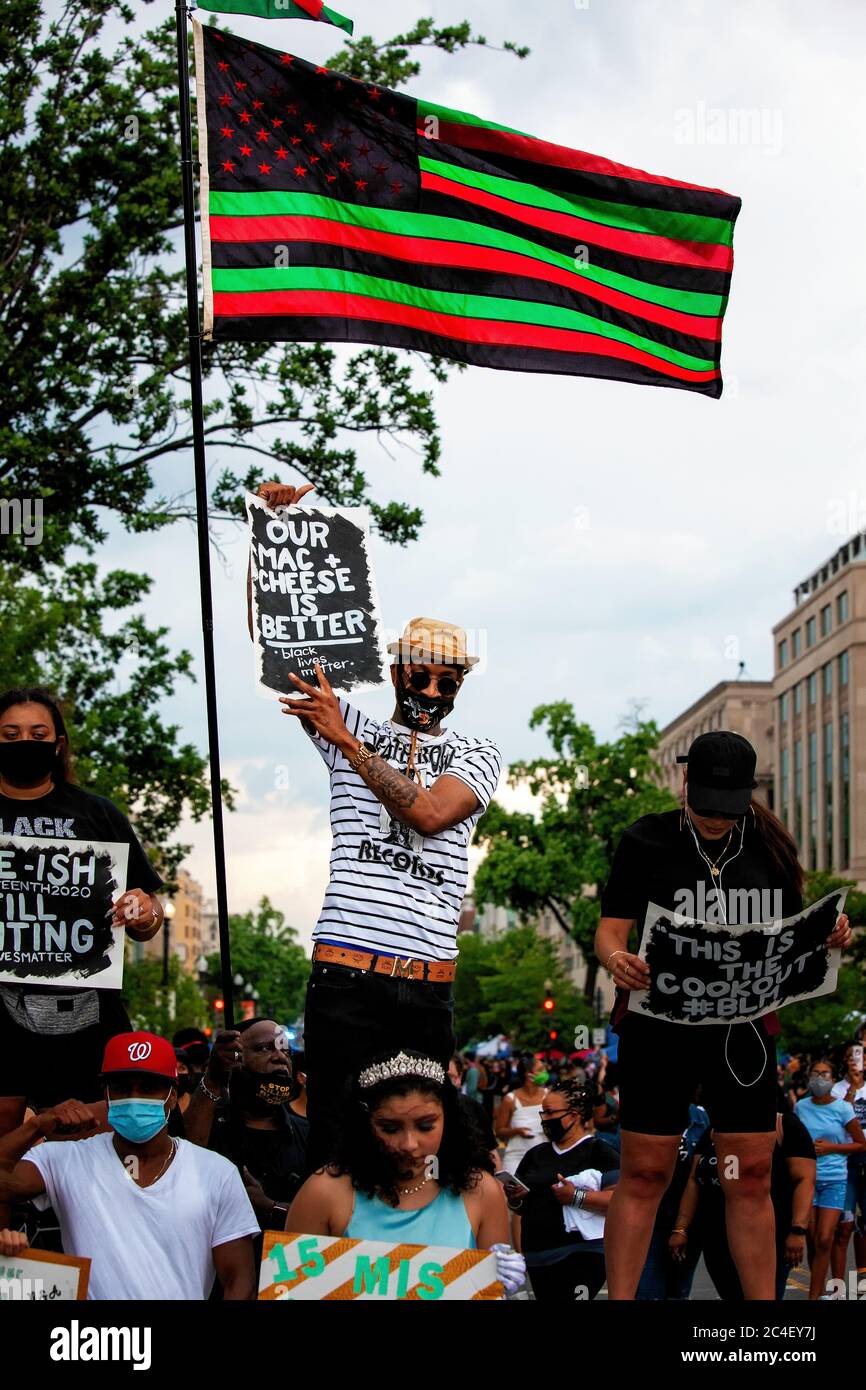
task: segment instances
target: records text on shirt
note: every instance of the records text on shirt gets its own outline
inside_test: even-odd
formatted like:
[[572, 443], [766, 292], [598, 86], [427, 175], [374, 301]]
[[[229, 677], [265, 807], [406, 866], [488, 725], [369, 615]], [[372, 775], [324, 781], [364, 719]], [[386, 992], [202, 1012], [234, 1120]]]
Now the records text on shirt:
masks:
[[826, 943], [844, 906], [846, 891], [833, 892], [800, 913], [780, 921], [751, 926], [723, 925], [707, 921], [690, 921], [651, 902], [647, 911], [639, 955], [650, 967], [651, 983], [647, 990], [629, 992], [628, 1011], [686, 1024], [719, 1024], [752, 1020], [792, 1003], [835, 992], [841, 952], [827, 949]]
[[370, 516], [365, 508], [333, 509], [291, 507], [272, 510], [259, 498], [248, 493], [246, 500], [250, 531], [250, 558], [253, 624], [258, 693], [267, 696], [298, 693], [287, 677], [290, 672], [315, 685], [314, 664], [317, 660], [334, 690], [357, 693], [386, 683], [388, 660], [368, 544]]

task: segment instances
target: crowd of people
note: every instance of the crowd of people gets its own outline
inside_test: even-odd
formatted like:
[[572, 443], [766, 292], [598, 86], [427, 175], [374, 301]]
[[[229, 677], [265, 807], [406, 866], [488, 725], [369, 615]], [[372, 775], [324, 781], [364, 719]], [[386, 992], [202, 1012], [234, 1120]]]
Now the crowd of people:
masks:
[[[628, 1010], [629, 993], [647, 988], [651, 969], [636, 950], [650, 903], [673, 911], [682, 892], [711, 891], [724, 917], [742, 892], [750, 912], [766, 890], [778, 895], [780, 917], [801, 911], [803, 878], [795, 844], [782, 823], [754, 795], [755, 752], [743, 737], [723, 731], [700, 736], [689, 750], [680, 810], [643, 816], [621, 835], [602, 900], [595, 950], [618, 990], [610, 1024], [618, 1036], [618, 1055], [482, 1057], [454, 1052], [453, 1001], [459, 915], [468, 879], [468, 843], [497, 786], [502, 759], [493, 741], [443, 727], [475, 664], [462, 627], [418, 617], [390, 647], [395, 705], [391, 719], [375, 721], [334, 693], [318, 661], [315, 684], [290, 676], [295, 693], [281, 702], [323, 761], [329, 780], [333, 839], [328, 886], [315, 932], [304, 1014], [304, 1054], [293, 1056], [280, 1018], [253, 1018], [209, 1040], [193, 1030], [168, 1039], [133, 1030], [119, 990], [92, 988], [88, 975], [58, 984], [16, 980], [14, 970], [0, 980], [0, 1252], [12, 1257], [33, 1243], [91, 1259], [90, 1298], [255, 1298], [263, 1231], [281, 1231], [493, 1252], [504, 1293], [544, 1301], [593, 1299], [606, 1284], [610, 1300], [688, 1299], [700, 1255], [722, 1299], [783, 1298], [788, 1271], [809, 1255], [813, 1298], [827, 1298], [828, 1273], [845, 1270], [852, 1235], [859, 1270], [866, 1254], [863, 1049], [857, 1037], [840, 1055], [791, 1058], [777, 1071], [775, 1017], [691, 1027]], [[0, 696], [0, 834], [19, 842], [53, 837], [124, 845], [128, 872], [108, 910], [115, 931], [142, 942], [161, 930], [163, 882], [124, 813], [77, 783], [63, 708], [47, 689], [19, 688]], [[259, 492], [271, 506], [296, 506], [303, 492], [268, 483]], [[846, 950], [852, 931], [843, 912], [826, 934], [826, 948]]]

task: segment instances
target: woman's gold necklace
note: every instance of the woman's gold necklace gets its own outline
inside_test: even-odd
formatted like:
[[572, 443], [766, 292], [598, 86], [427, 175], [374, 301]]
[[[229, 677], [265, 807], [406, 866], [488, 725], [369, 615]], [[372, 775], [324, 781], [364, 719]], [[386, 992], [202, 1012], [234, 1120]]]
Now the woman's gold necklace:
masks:
[[703, 855], [711, 871], [711, 874], [715, 877], [719, 876], [721, 871], [718, 866], [729, 848], [733, 831], [733, 826], [729, 831], [727, 839], [723, 848], [716, 860], [710, 860], [708, 855]]
[[422, 1190], [430, 1180], [430, 1175], [426, 1174], [422, 1182], [412, 1187], [400, 1189], [400, 1196], [401, 1198], [418, 1192]]

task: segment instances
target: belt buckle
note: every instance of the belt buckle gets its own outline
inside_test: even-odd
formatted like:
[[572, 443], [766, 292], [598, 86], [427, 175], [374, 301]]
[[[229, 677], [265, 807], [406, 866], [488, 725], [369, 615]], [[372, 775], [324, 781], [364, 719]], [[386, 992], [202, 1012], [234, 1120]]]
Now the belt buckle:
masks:
[[413, 963], [413, 958], [409, 957], [401, 962], [400, 958], [395, 956], [393, 960], [392, 969], [390, 973], [393, 979], [396, 975], [400, 978], [413, 978], [413, 973], [411, 968]]

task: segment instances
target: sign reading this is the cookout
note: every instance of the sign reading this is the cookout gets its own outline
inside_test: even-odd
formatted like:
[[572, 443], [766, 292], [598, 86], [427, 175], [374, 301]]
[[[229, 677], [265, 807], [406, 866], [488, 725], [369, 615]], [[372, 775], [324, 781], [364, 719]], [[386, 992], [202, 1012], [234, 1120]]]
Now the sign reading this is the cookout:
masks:
[[831, 893], [797, 915], [775, 922], [750, 926], [727, 926], [690, 919], [651, 903], [648, 907], [639, 955], [650, 966], [650, 988], [629, 993], [628, 1010], [678, 1023], [699, 1024], [733, 1023], [752, 1020], [787, 1005], [835, 992], [841, 952], [828, 949], [826, 943], [844, 906], [846, 891]]
[[365, 508], [333, 509], [289, 507], [272, 510], [258, 496], [246, 495], [250, 534], [250, 564], [257, 691], [265, 697], [299, 692], [288, 680], [289, 672], [315, 684], [314, 662], [318, 662], [332, 688], [349, 694], [381, 686], [386, 680], [387, 657], [375, 581], [368, 548], [369, 516]]
[[113, 903], [126, 886], [128, 844], [119, 842], [97, 842], [46, 838], [0, 837], [0, 983], [37, 984], [75, 988], [120, 989], [123, 975], [124, 931], [111, 925]]

